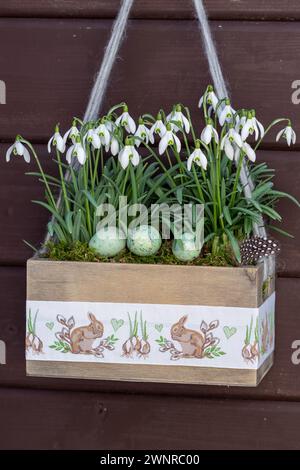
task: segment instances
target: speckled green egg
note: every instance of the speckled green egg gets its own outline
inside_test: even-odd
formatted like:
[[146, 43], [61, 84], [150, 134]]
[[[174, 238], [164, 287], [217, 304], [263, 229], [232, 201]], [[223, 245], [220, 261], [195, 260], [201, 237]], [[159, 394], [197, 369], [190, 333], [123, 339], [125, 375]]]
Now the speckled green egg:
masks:
[[123, 250], [126, 246], [126, 238], [124, 232], [120, 231], [114, 227], [103, 227], [94, 234], [89, 243], [90, 248], [93, 248], [100, 256], [107, 257], [114, 257]]
[[149, 256], [153, 255], [157, 253], [161, 246], [161, 237], [159, 232], [154, 227], [146, 225], [142, 225], [134, 229], [129, 230], [127, 241], [127, 246], [130, 251], [134, 254], [140, 256]]
[[196, 246], [195, 235], [187, 232], [182, 234], [182, 237], [179, 239], [174, 239], [172, 246], [172, 251], [175, 257], [179, 260], [185, 262], [190, 262], [199, 257], [201, 251], [201, 247], [199, 248]]

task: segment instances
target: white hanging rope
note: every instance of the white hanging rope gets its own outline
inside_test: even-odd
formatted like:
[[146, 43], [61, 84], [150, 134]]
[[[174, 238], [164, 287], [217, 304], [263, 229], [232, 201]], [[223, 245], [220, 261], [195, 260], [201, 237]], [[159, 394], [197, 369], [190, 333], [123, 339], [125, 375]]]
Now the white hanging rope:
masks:
[[[99, 110], [103, 100], [106, 90], [111, 71], [116, 59], [116, 57], [121, 45], [131, 8], [134, 0], [123, 0], [121, 7], [114, 23], [108, 43], [106, 47], [101, 66], [98, 73], [90, 95], [88, 104], [84, 116], [84, 121], [95, 120], [98, 116]], [[37, 256], [45, 251], [45, 247], [52, 237], [48, 229], [43, 244], [43, 245], [40, 251], [35, 255]], [[78, 161], [74, 157], [71, 161], [72, 168], [77, 169], [79, 165]], [[60, 207], [62, 198], [62, 191], [60, 191], [56, 206]], [[65, 174], [64, 179], [68, 182], [72, 176], [69, 170]], [[50, 220], [50, 224], [54, 222], [55, 218], [53, 215]]]
[[199, 23], [201, 30], [206, 53], [210, 71], [213, 81], [215, 90], [219, 98], [222, 99], [228, 97], [228, 94], [223, 74], [221, 68], [216, 49], [212, 36], [207, 17], [203, 4], [202, 0], [194, 0], [194, 7], [198, 17]]
[[106, 48], [102, 63], [92, 90], [84, 117], [84, 121], [95, 120], [98, 116], [99, 110], [105, 93], [112, 68], [115, 62], [118, 51], [120, 47], [132, 5], [134, 0], [123, 0], [122, 6], [114, 23], [110, 38]]

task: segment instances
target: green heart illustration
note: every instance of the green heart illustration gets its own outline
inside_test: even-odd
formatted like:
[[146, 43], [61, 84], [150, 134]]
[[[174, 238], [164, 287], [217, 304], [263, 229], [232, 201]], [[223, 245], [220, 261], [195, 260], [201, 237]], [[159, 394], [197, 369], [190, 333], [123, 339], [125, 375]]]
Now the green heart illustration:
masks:
[[155, 328], [159, 333], [161, 332], [163, 328], [163, 324], [157, 324], [156, 323]]
[[111, 321], [112, 326], [115, 332], [120, 328], [123, 326], [124, 322], [124, 320], [120, 319], [118, 320], [114, 318]]
[[48, 322], [47, 321], [46, 326], [49, 330], [52, 330], [54, 326], [54, 322]]
[[234, 327], [225, 326], [223, 329], [225, 335], [227, 339], [228, 339], [234, 335], [237, 331], [237, 329], [238, 328]]

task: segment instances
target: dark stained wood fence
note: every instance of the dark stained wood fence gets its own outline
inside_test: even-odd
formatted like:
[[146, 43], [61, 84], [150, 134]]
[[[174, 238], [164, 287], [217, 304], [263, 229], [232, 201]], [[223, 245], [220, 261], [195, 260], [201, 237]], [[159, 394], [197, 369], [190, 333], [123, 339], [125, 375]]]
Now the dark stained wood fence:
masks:
[[[41, 0], [13, 0], [0, 3], [0, 78], [7, 84], [7, 104], [0, 106], [0, 337], [7, 345], [7, 366], [0, 365], [0, 421], [6, 425], [0, 432], [0, 448], [101, 449], [109, 448], [148, 449], [284, 448], [295, 449], [300, 447], [299, 421], [300, 415], [300, 367], [291, 363], [291, 343], [300, 337], [300, 214], [290, 202], [282, 201], [280, 205], [286, 228], [295, 235], [296, 239], [281, 239], [282, 253], [278, 265], [276, 339], [276, 359], [274, 368], [257, 389], [175, 385], [80, 381], [27, 378], [25, 374], [24, 345], [25, 315], [25, 262], [31, 252], [20, 240], [27, 239], [37, 246], [43, 237], [47, 215], [43, 210], [29, 202], [42, 194], [37, 182], [22, 174], [30, 168], [21, 160], [9, 165], [4, 162], [5, 151], [18, 132], [33, 140], [48, 171], [52, 173], [54, 168], [45, 146], [55, 122], [60, 122], [64, 129], [74, 114], [81, 117], [115, 15], [120, 2], [115, 0], [71, 0], [67, 1]], [[256, 108], [262, 121], [266, 124], [276, 116], [290, 116], [300, 138], [299, 106], [291, 104], [292, 82], [300, 78], [300, 5], [298, 0], [240, 0], [205, 0], [223, 66], [234, 103]], [[126, 99], [134, 116], [145, 111], [155, 112], [162, 104], [169, 108], [176, 101], [187, 103], [196, 119], [199, 94], [210, 78], [190, 0], [137, 0], [131, 16], [127, 35], [114, 70], [105, 102], [106, 107]], [[274, 133], [269, 136], [259, 159], [267, 162], [278, 171], [276, 181], [279, 188], [290, 192], [300, 200], [300, 143], [291, 151], [276, 143]], [[132, 415], [140, 416], [140, 420], [132, 420]]]

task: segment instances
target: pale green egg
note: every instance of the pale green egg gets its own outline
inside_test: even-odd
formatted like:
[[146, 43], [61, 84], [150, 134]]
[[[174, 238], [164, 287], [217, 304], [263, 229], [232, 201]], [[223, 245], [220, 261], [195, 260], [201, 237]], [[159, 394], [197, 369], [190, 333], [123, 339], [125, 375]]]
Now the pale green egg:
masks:
[[140, 256], [149, 256], [153, 255], [158, 252], [161, 246], [161, 237], [158, 231], [154, 227], [146, 225], [142, 225], [134, 229], [129, 230], [127, 241], [127, 246], [130, 251], [134, 254]]
[[124, 232], [114, 227], [103, 227], [94, 234], [89, 243], [90, 248], [93, 248], [100, 256], [107, 257], [113, 257], [120, 253], [126, 246], [126, 238]]
[[174, 239], [172, 245], [172, 251], [175, 257], [179, 260], [184, 262], [188, 262], [192, 261], [198, 257], [199, 257], [201, 251], [201, 247], [197, 247], [195, 236], [194, 234], [186, 232], [181, 235], [183, 236], [179, 239]]

